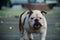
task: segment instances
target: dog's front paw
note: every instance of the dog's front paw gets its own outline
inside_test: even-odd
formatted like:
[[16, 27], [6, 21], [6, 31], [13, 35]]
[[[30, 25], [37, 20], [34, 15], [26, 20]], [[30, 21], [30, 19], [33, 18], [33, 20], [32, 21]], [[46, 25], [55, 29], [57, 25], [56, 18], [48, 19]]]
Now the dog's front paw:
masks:
[[33, 40], [31, 38], [28, 40]]

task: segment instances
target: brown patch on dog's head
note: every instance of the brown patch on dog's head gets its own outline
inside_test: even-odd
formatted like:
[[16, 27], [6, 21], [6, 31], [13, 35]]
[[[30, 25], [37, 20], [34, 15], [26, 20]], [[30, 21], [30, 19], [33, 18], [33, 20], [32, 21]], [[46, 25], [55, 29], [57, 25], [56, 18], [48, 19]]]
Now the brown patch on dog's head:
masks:
[[29, 9], [29, 13], [28, 11], [29, 17], [33, 14], [31, 13], [33, 13], [31, 9]]

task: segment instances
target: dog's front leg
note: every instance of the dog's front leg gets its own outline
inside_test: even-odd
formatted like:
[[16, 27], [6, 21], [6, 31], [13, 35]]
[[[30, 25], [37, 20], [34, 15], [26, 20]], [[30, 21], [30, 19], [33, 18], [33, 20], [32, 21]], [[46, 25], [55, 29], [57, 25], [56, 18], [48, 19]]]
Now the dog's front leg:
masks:
[[27, 31], [25, 29], [24, 34], [24, 40], [29, 40]]
[[47, 34], [43, 33], [41, 35], [41, 40], [45, 40], [46, 35]]
[[20, 40], [24, 40], [23, 35], [24, 37], [24, 33], [22, 32], [20, 32]]
[[33, 40], [33, 37], [32, 33], [28, 33], [29, 40]]
[[44, 32], [41, 33], [41, 40], [45, 40], [46, 36], [46, 29], [42, 31]]
[[25, 30], [24, 32], [20, 34], [21, 36], [20, 35], [20, 40], [29, 40], [27, 35], [27, 31]]

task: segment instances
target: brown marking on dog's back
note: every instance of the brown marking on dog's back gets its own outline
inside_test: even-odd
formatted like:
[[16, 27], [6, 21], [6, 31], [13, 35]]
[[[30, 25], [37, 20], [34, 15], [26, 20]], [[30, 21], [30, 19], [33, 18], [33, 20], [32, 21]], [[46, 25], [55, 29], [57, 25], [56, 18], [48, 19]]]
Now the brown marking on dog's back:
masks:
[[[23, 32], [24, 31], [24, 27], [22, 26], [25, 24], [26, 16], [24, 19], [22, 24], [21, 19], [22, 15], [26, 12], [24, 12], [20, 15], [19, 24], [19, 30]], [[31, 11], [33, 10], [28, 10], [30, 11], [26, 13], [29, 14], [29, 18], [31, 16], [33, 12]]]
[[19, 24], [19, 29], [22, 33], [24, 30], [24, 29], [21, 19], [22, 15], [26, 12], [24, 12], [20, 15]]

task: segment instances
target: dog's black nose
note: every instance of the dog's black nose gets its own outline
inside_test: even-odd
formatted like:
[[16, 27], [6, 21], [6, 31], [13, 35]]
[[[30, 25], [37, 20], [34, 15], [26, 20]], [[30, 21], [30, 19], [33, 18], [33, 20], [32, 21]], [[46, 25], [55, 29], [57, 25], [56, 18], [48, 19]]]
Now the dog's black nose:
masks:
[[38, 19], [33, 20], [36, 22], [38, 22]]
[[35, 19], [35, 24], [34, 25], [38, 26], [40, 23], [39, 24], [38, 19]]
[[35, 21], [34, 25], [36, 26], [40, 25], [41, 27], [41, 22], [40, 24], [38, 19], [35, 19]]

